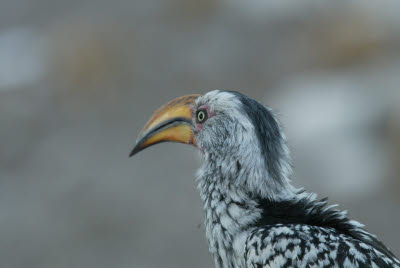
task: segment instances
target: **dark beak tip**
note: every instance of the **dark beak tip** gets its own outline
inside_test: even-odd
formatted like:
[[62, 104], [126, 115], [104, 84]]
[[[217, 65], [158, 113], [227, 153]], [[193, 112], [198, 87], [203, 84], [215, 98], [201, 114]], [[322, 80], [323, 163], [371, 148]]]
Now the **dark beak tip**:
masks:
[[140, 146], [138, 146], [136, 145], [131, 152], [130, 151], [129, 157], [132, 157], [136, 154], [141, 150]]

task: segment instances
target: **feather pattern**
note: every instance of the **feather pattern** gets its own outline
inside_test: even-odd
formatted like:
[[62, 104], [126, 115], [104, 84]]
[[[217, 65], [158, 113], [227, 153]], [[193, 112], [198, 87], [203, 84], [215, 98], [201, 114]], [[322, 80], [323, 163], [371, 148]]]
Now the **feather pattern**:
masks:
[[204, 162], [197, 174], [200, 193], [204, 206], [206, 235], [216, 267], [230, 268], [239, 267], [400, 267], [400, 262], [388, 248], [373, 235], [366, 231], [361, 224], [348, 218], [346, 212], [337, 209], [335, 205], [327, 206], [327, 199], [317, 200], [316, 194], [310, 194], [301, 189], [294, 188], [291, 183], [291, 161], [284, 135], [275, 116], [270, 109], [251, 99], [237, 92], [215, 90], [208, 93], [196, 100], [196, 106], [207, 105], [215, 115], [206, 122], [200, 131], [195, 132], [198, 144], [203, 150]]

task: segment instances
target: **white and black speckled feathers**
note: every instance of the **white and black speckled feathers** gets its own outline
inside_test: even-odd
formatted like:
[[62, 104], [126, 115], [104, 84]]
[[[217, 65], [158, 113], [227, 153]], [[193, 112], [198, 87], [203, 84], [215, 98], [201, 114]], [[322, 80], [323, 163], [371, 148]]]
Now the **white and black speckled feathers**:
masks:
[[197, 174], [200, 192], [204, 205], [206, 234], [210, 251], [213, 255], [216, 267], [400, 267], [400, 261], [376, 237], [363, 229], [363, 225], [347, 218], [346, 213], [337, 209], [333, 206], [327, 206], [326, 200], [317, 201], [315, 194], [310, 194], [300, 189], [295, 189], [290, 183], [291, 167], [289, 152], [281, 129], [275, 117], [269, 109], [254, 100], [236, 92], [214, 90], [196, 99], [196, 107], [207, 106], [212, 114], [200, 129], [194, 129], [197, 142], [203, 153], [204, 162]]

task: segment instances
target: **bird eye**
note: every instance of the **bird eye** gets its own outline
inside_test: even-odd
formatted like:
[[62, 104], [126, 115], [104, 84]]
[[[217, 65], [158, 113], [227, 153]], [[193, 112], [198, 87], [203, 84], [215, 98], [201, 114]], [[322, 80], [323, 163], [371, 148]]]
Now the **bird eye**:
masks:
[[207, 120], [208, 114], [207, 116], [207, 111], [204, 109], [202, 109], [198, 111], [197, 114], [197, 122], [200, 123], [201, 123]]

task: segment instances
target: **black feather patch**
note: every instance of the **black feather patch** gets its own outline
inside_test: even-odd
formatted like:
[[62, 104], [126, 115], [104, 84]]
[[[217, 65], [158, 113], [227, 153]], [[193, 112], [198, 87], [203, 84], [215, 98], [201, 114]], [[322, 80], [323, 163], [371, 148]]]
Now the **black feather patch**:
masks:
[[262, 153], [269, 173], [271, 177], [281, 184], [285, 178], [282, 177], [281, 170], [280, 161], [286, 157], [283, 147], [284, 140], [278, 123], [272, 113], [262, 104], [238, 92], [232, 91], [227, 91], [237, 97], [241, 103], [243, 111], [254, 125], [255, 132], [259, 141]]
[[384, 244], [375, 237], [354, 224], [339, 210], [331, 208], [326, 210], [327, 198], [324, 198], [318, 201], [308, 196], [302, 198], [277, 202], [265, 199], [257, 199], [259, 208], [262, 209], [262, 214], [260, 219], [256, 222], [256, 226], [261, 227], [276, 224], [304, 224], [312, 226], [331, 228], [335, 229], [337, 231], [367, 244], [378, 250], [395, 262], [396, 257]]

